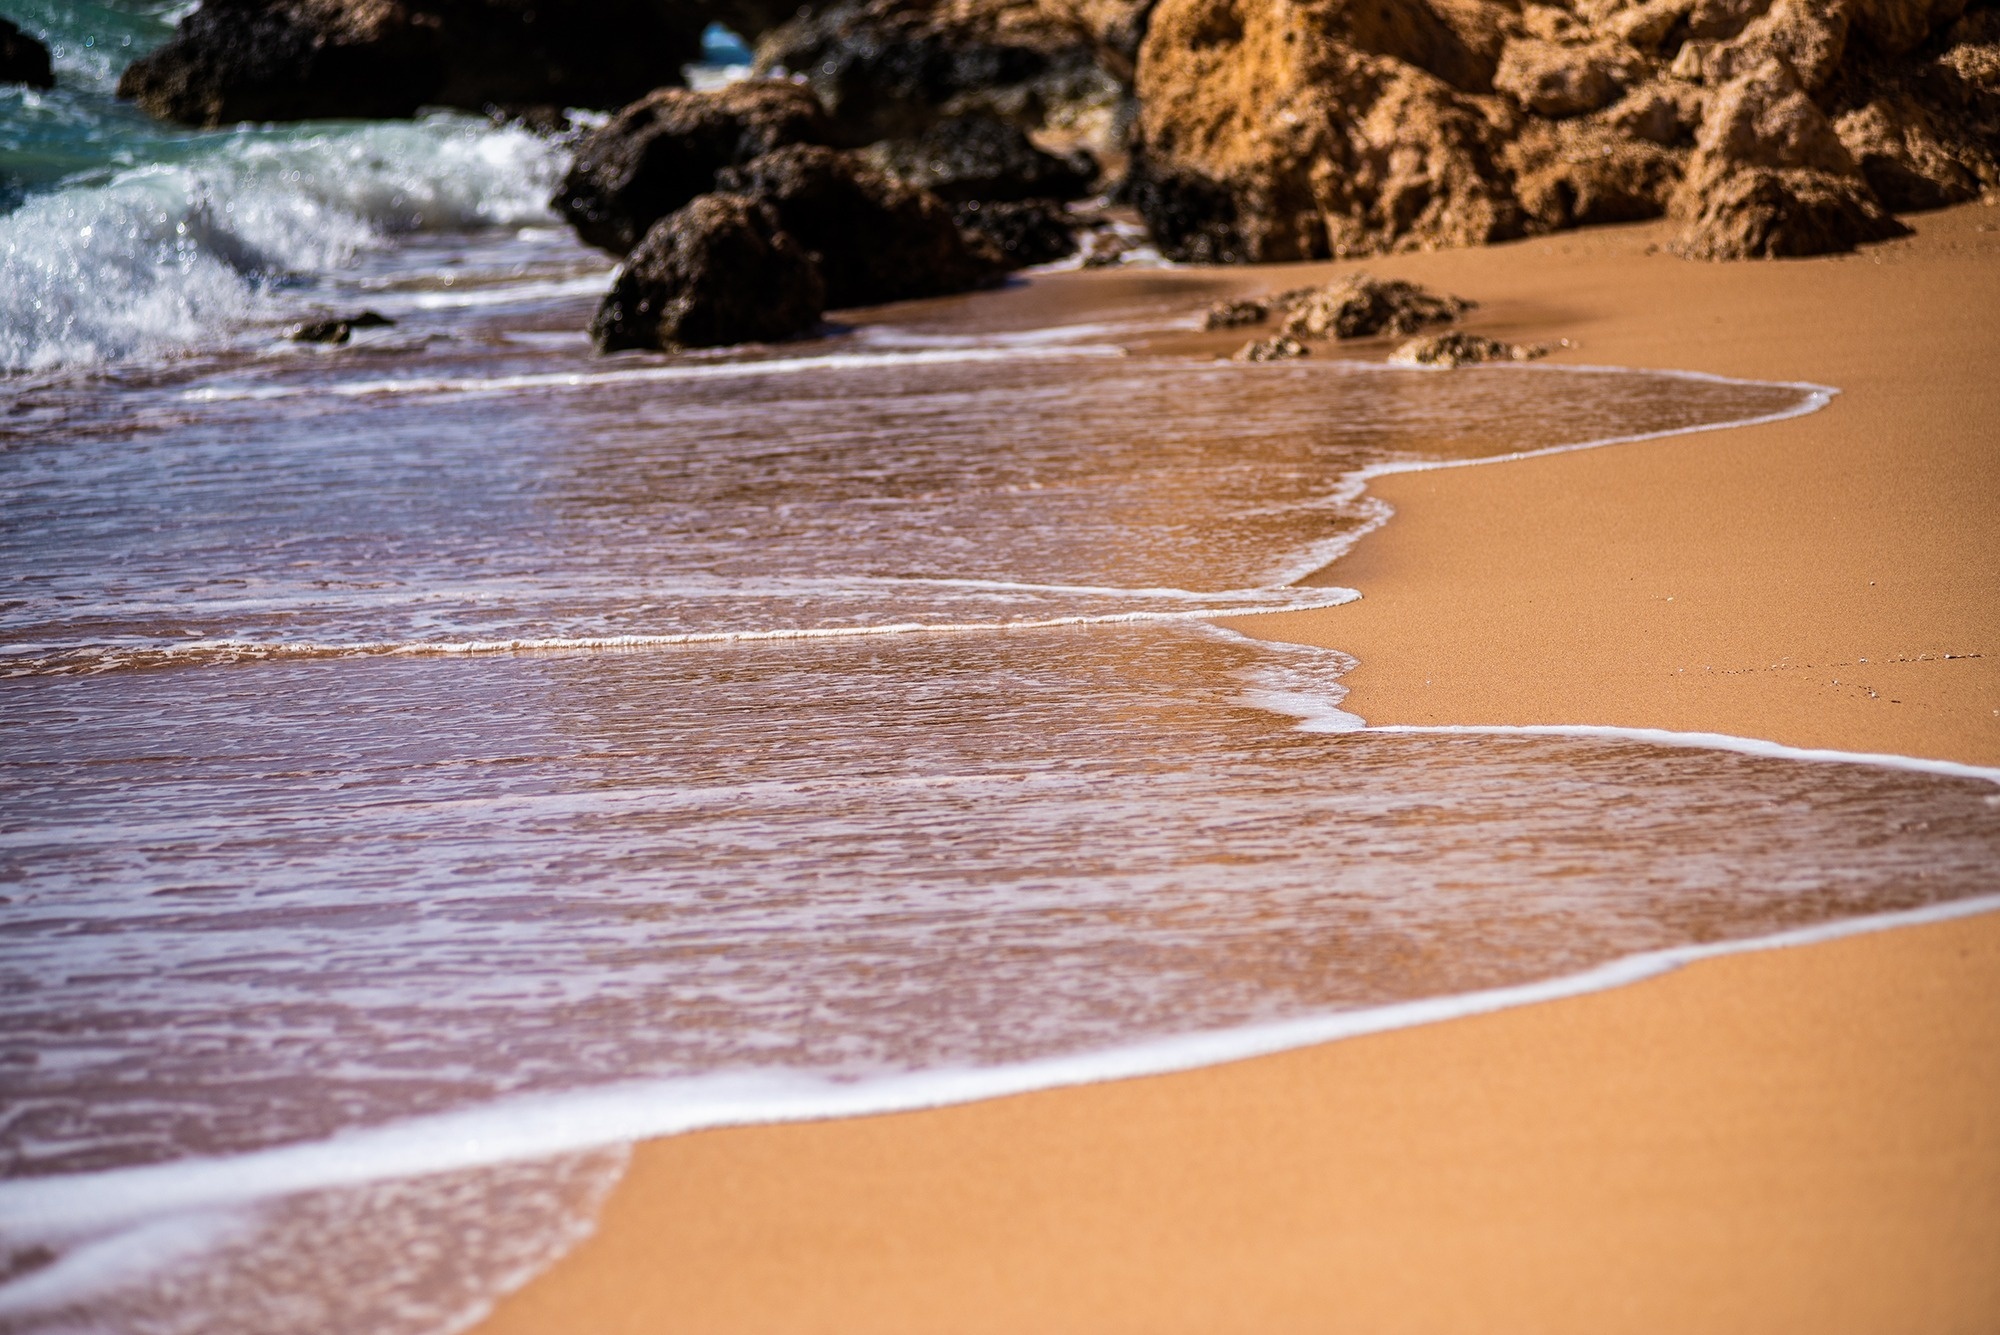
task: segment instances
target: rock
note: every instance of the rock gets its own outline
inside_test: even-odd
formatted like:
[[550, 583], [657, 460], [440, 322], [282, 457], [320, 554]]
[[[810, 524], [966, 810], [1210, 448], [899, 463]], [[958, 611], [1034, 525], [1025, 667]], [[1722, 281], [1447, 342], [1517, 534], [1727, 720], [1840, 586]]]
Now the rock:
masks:
[[899, 181], [848, 153], [819, 146], [793, 145], [718, 174], [720, 188], [761, 201], [772, 210], [782, 227], [818, 258], [828, 307], [836, 309], [965, 291], [998, 277], [996, 267], [969, 247], [945, 204], [932, 194]]
[[1854, 26], [1866, 40], [1882, 52], [1893, 55], [1911, 52], [1967, 9], [1966, 0], [1851, 0]]
[[1727, 40], [1714, 42], [1692, 41], [1685, 44], [1674, 60], [1673, 71], [1679, 77], [1717, 86], [1751, 72], [1769, 60], [1776, 59], [1788, 65], [1808, 92], [1820, 88], [1833, 76], [1845, 52], [1849, 26], [1849, 11], [1843, 4], [1829, 4], [1822, 0], [1778, 0]]
[[659, 89], [620, 110], [609, 122], [579, 142], [573, 162], [553, 202], [586, 242], [620, 255], [630, 251], [655, 222], [715, 188], [717, 173], [793, 143], [826, 144], [833, 138], [834, 128], [810, 89], [782, 81], [748, 81], [709, 91]]
[[1204, 318], [1203, 328], [1208, 331], [1244, 327], [1265, 322], [1269, 318], [1270, 302], [1258, 299], [1236, 299], [1219, 302], [1211, 306]]
[[[1524, 222], [1497, 156], [1515, 111], [1488, 90], [1499, 58], [1424, 5], [1307, 0], [1275, 6], [1246, 0], [1161, 0], [1152, 17], [1136, 75], [1139, 102], [1131, 193], [1163, 253], [1176, 260], [1215, 262], [1294, 260], [1492, 241], [1521, 234]], [[1509, 30], [1505, 7], [1466, 0], [1452, 8], [1467, 29]]]
[[972, 201], [954, 206], [951, 214], [961, 230], [973, 233], [993, 249], [1000, 264], [1010, 270], [1059, 261], [1078, 252], [1078, 241], [1069, 216], [1060, 201], [1042, 199], [1014, 201]]
[[1453, 368], [1466, 364], [1494, 362], [1525, 362], [1545, 356], [1549, 350], [1545, 346], [1514, 344], [1460, 330], [1415, 338], [1399, 346], [1388, 359], [1392, 364], [1436, 368]]
[[40, 90], [52, 89], [55, 84], [49, 49], [44, 44], [4, 18], [0, 18], [0, 84], [17, 84]]
[[1990, 153], [1983, 162], [1954, 142], [1950, 128], [1940, 125], [1927, 106], [1905, 93], [1880, 97], [1842, 116], [1834, 127], [1878, 199], [1894, 211], [1934, 209], [1979, 198], [1982, 192], [1981, 165], [1992, 175]]
[[1686, 223], [1672, 248], [1687, 257], [1709, 259], [1811, 255], [1852, 249], [1856, 244], [1901, 235], [1908, 231], [1882, 208], [1825, 114], [1809, 99], [1786, 63], [1773, 59], [1718, 91], [1698, 135], [1696, 149], [1672, 204], [1672, 212]]
[[855, 144], [918, 135], [937, 118], [983, 111], [1027, 128], [1091, 118], [1107, 119], [1124, 94], [1119, 81], [1100, 64], [1100, 42], [1056, 0], [838, 0], [767, 32], [756, 46], [760, 72], [793, 72], [805, 77]]
[[325, 344], [344, 345], [350, 341], [353, 330], [361, 328], [392, 327], [396, 321], [370, 310], [364, 310], [354, 315], [301, 323], [287, 331], [291, 341]]
[[1830, 91], [1836, 131], [1878, 198], [1891, 209], [1926, 209], [1968, 201], [2000, 186], [2000, 13], [1988, 8], [1955, 23], [1945, 35], [1946, 47], [1932, 59], [1915, 62], [1884, 57], [1870, 51], [1851, 63]]
[[1281, 335], [1250, 342], [1233, 354], [1231, 360], [1241, 362], [1258, 363], [1302, 358], [1310, 355], [1310, 349], [1303, 343], [1293, 338]]
[[696, 58], [705, 18], [696, 9], [637, 0], [206, 0], [183, 19], [166, 44], [127, 67], [118, 91], [155, 116], [200, 126], [331, 117], [401, 117], [429, 104], [481, 110], [490, 105], [617, 106], [676, 76], [682, 64]]
[[1348, 339], [1385, 334], [1407, 335], [1432, 325], [1450, 323], [1472, 308], [1473, 303], [1454, 296], [1439, 296], [1405, 280], [1383, 280], [1357, 273], [1315, 289], [1281, 295], [1278, 301], [1285, 313], [1279, 332], [1293, 338], [1318, 339], [1329, 337]]
[[1606, 116], [1528, 124], [1509, 148], [1505, 160], [1513, 172], [1515, 191], [1523, 209], [1539, 230], [1642, 220], [1663, 215], [1679, 183], [1687, 152], [1655, 142], [1651, 133], [1675, 134], [1656, 104], [1645, 109], [1647, 135], [1635, 134], [1616, 120], [1616, 110]]
[[913, 138], [881, 141], [864, 151], [870, 163], [951, 203], [1040, 199], [1068, 200], [1084, 196], [1097, 175], [1096, 165], [1085, 152], [1061, 158], [1037, 148], [1017, 125], [988, 114], [971, 114], [941, 119]]
[[825, 292], [816, 259], [781, 228], [774, 214], [758, 202], [734, 194], [704, 194], [654, 225], [618, 271], [591, 325], [591, 336], [601, 352], [648, 348], [669, 349], [779, 340], [807, 332], [819, 322]]
[[1645, 61], [1627, 44], [1616, 42], [1562, 43], [1532, 39], [1520, 39], [1507, 43], [1493, 81], [1497, 90], [1510, 96], [1525, 109], [1550, 118], [1571, 117], [1600, 109], [1617, 100], [1643, 74]]

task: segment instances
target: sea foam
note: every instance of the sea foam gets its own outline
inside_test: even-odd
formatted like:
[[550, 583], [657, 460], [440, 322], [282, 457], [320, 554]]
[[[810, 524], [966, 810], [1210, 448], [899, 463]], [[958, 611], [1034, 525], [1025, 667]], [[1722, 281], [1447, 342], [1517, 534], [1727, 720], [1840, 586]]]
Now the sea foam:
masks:
[[233, 328], [286, 316], [286, 293], [351, 262], [358, 253], [396, 234], [547, 222], [547, 199], [564, 157], [559, 147], [517, 128], [497, 128], [464, 116], [439, 115], [411, 123], [247, 129], [195, 139], [178, 161], [156, 162], [70, 183], [31, 198], [0, 220], [0, 371], [41, 370], [163, 355], [222, 342]]

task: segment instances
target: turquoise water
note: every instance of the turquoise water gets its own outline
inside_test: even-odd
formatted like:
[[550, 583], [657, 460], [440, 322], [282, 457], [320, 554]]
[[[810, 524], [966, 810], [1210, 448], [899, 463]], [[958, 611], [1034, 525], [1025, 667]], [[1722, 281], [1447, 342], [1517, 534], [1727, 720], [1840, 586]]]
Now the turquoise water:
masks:
[[119, 71], [166, 35], [182, 7], [133, 0], [120, 6], [44, 3], [15, 9], [23, 27], [50, 42], [57, 70], [56, 90], [0, 90], [0, 350], [0, 372], [42, 373], [153, 361], [269, 341], [286, 323], [361, 299], [347, 284], [357, 268], [414, 234], [462, 237], [475, 268], [484, 249], [499, 248], [488, 260], [521, 270], [592, 262], [558, 226], [546, 203], [564, 160], [560, 146], [525, 131], [454, 113], [390, 123], [326, 122], [195, 131], [158, 124], [114, 96]]

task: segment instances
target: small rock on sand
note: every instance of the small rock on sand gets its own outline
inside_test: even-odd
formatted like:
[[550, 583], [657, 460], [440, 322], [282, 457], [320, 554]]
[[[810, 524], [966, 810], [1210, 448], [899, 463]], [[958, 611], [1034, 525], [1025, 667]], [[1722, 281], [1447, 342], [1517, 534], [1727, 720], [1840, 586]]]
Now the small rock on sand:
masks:
[[1303, 343], [1291, 337], [1280, 335], [1254, 341], [1246, 345], [1233, 355], [1232, 360], [1243, 362], [1267, 362], [1302, 358], [1310, 355], [1310, 349]]
[[1549, 350], [1546, 346], [1516, 344], [1462, 331], [1452, 331], [1413, 338], [1399, 346], [1389, 359], [1392, 364], [1445, 369], [1467, 364], [1499, 361], [1526, 362], [1546, 356]]

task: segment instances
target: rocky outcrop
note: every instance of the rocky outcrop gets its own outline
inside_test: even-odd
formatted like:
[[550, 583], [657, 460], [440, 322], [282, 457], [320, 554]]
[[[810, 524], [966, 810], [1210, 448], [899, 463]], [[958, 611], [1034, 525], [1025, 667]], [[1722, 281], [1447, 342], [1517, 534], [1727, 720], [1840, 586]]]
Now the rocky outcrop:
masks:
[[703, 92], [680, 89], [660, 89], [628, 106], [578, 144], [573, 162], [553, 202], [586, 242], [620, 255], [632, 250], [655, 222], [715, 188], [717, 173], [791, 144], [828, 144], [835, 130], [811, 90], [782, 81], [752, 81]]
[[999, 266], [970, 246], [943, 201], [926, 191], [901, 182], [849, 153], [818, 146], [795, 144], [718, 174], [722, 190], [752, 197], [768, 207], [783, 228], [818, 259], [828, 308], [860, 306], [964, 291], [996, 279]]
[[1548, 348], [1537, 344], [1516, 344], [1462, 331], [1451, 331], [1419, 337], [1400, 345], [1388, 358], [1391, 364], [1430, 368], [1448, 369], [1468, 364], [1499, 362], [1522, 362], [1535, 360], [1547, 355]]
[[1506, 106], [1490, 89], [1500, 58], [1482, 20], [1455, 26], [1421, 1], [1306, 0], [1275, 6], [1250, 0], [1162, 0], [1153, 13], [1137, 71], [1138, 116], [1131, 192], [1163, 252], [1175, 259], [1220, 261], [1294, 260], [1376, 252], [1416, 244], [1476, 244], [1521, 234], [1524, 221], [1498, 156], [1510, 124]]
[[911, 138], [886, 140], [868, 147], [864, 154], [876, 167], [955, 204], [974, 201], [1071, 200], [1086, 194], [1097, 175], [1096, 164], [1087, 153], [1075, 152], [1062, 158], [1038, 148], [1017, 125], [986, 113], [943, 118]]
[[162, 47], [132, 63], [121, 78], [118, 92], [156, 116], [197, 126], [334, 117], [400, 117], [429, 104], [473, 109], [539, 104], [616, 107], [663, 83], [677, 82], [681, 65], [697, 57], [706, 16], [698, 7], [641, 0], [203, 0]]
[[1681, 253], [1712, 258], [1813, 253], [1897, 234], [1887, 210], [1950, 203], [1996, 188], [1995, 71], [2000, 69], [1992, 5], [1960, 0], [1287, 0], [1158, 0], [1140, 50], [1131, 195], [1169, 258], [1200, 261], [1294, 260], [1486, 242], [1569, 227], [1671, 215], [1682, 220]]
[[1849, 250], [1859, 243], [1901, 235], [1907, 230], [1883, 209], [1828, 118], [1808, 96], [1788, 63], [1773, 57], [1716, 92], [1698, 135], [1696, 149], [1673, 199], [1673, 213], [1687, 222], [1674, 249], [1695, 259], [1799, 256]]
[[806, 332], [820, 321], [825, 292], [816, 258], [782, 229], [776, 216], [757, 201], [730, 194], [705, 194], [654, 225], [619, 270], [591, 326], [591, 336], [601, 351], [703, 347], [782, 339]]
[[[1124, 94], [1119, 81], [1102, 63], [1103, 45], [1069, 5], [1058, 0], [841, 0], [812, 10], [764, 34], [756, 47], [760, 71], [795, 73], [807, 79], [855, 144], [919, 134], [940, 117], [980, 112], [1031, 128], [1108, 116]], [[1098, 2], [1085, 6], [1107, 20], [1112, 6]]]
[[43, 90], [53, 88], [55, 83], [49, 50], [43, 43], [22, 31], [12, 22], [0, 17], [0, 84], [16, 84]]

